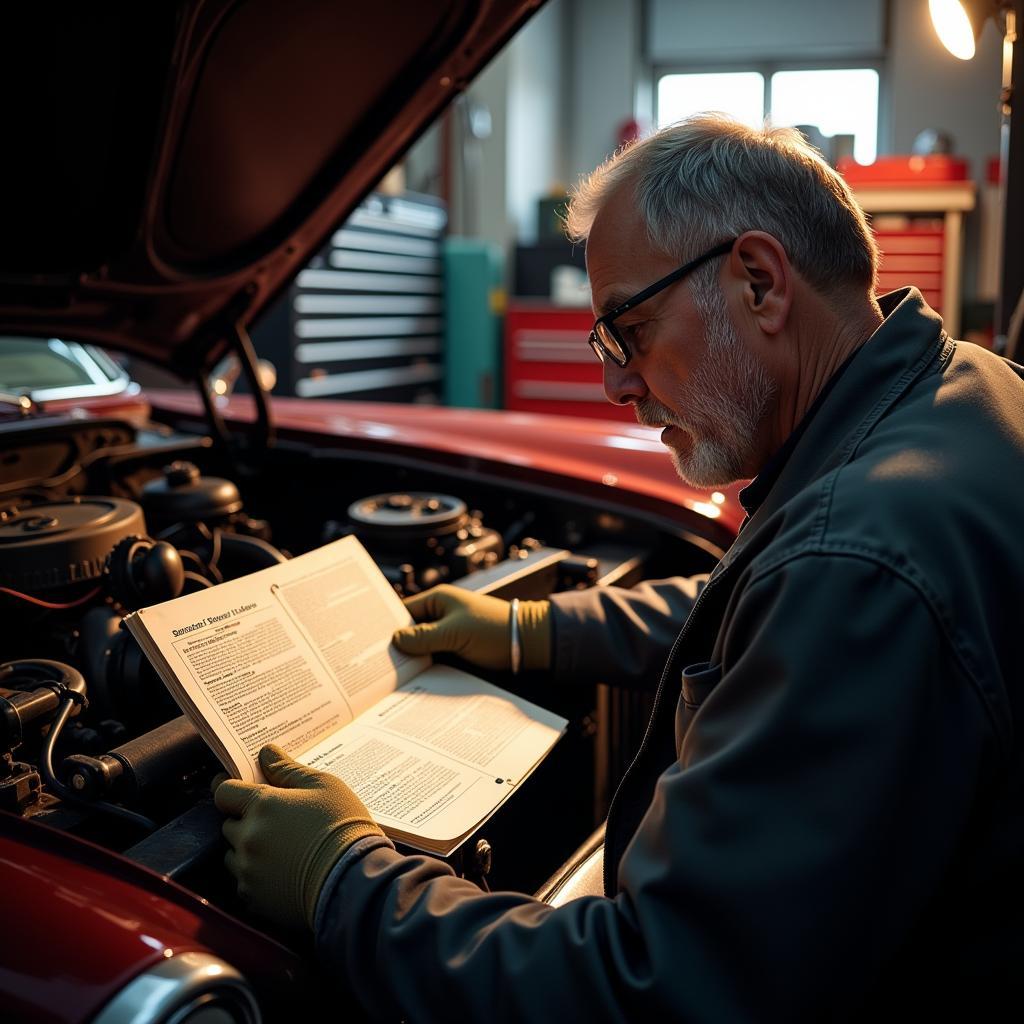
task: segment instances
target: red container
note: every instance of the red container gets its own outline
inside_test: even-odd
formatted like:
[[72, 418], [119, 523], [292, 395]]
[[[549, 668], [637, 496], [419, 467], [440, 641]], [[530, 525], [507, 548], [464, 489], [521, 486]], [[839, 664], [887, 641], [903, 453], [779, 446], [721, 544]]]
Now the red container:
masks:
[[968, 163], [965, 159], [946, 155], [902, 155], [879, 157], [874, 163], [867, 165], [859, 164], [850, 157], [839, 158], [837, 168], [851, 186], [891, 185], [936, 184], [954, 181], [964, 181], [969, 179]]
[[632, 407], [613, 405], [604, 395], [601, 364], [588, 345], [588, 336], [593, 324], [593, 314], [589, 309], [556, 307], [549, 304], [511, 300], [505, 317], [504, 384], [504, 407], [509, 410], [636, 421]]

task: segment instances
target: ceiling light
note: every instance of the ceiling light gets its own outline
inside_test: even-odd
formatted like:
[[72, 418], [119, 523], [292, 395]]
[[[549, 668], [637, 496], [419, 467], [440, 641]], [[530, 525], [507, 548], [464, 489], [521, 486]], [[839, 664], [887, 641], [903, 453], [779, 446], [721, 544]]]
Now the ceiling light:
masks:
[[958, 0], [929, 0], [929, 9], [934, 28], [942, 43], [952, 55], [962, 60], [969, 60], [975, 55], [977, 31], [963, 3]]

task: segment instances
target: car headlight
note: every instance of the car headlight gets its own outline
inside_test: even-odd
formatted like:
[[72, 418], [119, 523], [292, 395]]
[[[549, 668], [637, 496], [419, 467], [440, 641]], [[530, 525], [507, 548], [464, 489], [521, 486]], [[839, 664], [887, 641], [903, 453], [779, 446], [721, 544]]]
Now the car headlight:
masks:
[[260, 1024], [261, 1017], [257, 1003], [247, 982], [237, 970], [219, 958], [208, 953], [186, 952], [164, 959], [134, 978], [101, 1010], [93, 1024]]

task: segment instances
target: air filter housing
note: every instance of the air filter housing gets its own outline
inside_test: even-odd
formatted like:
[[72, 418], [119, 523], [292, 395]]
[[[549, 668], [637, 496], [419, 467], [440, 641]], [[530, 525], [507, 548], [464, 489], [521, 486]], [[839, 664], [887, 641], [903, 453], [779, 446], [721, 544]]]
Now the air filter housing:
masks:
[[38, 594], [100, 579], [107, 556], [117, 543], [130, 535], [145, 535], [146, 527], [142, 508], [134, 502], [122, 499], [102, 497], [80, 497], [65, 501], [39, 504], [17, 509], [0, 518], [0, 585], [25, 593]]

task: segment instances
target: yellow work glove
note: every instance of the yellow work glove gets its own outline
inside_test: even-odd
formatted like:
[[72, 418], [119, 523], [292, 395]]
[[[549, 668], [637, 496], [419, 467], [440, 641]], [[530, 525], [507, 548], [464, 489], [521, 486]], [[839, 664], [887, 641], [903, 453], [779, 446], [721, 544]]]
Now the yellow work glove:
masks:
[[[418, 625], [398, 629], [393, 636], [395, 647], [408, 654], [415, 655], [450, 652], [481, 668], [506, 671], [512, 668], [510, 602], [448, 585], [441, 585], [405, 600], [405, 604]], [[521, 648], [521, 670], [547, 669], [550, 664], [550, 602], [542, 601], [519, 601], [518, 608], [519, 637]]]
[[319, 894], [333, 866], [354, 842], [368, 835], [384, 835], [356, 794], [341, 780], [298, 763], [277, 746], [267, 745], [260, 750], [260, 766], [270, 785], [259, 785], [228, 779], [214, 789], [215, 806], [230, 818], [223, 824], [223, 833], [231, 847], [224, 862], [237, 881], [239, 896], [252, 911], [289, 929], [312, 928]]

